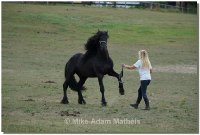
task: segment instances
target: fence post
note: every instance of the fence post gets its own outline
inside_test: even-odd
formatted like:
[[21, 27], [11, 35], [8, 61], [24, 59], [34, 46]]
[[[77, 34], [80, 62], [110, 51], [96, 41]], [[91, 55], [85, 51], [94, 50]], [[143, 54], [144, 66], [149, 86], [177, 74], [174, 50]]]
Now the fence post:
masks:
[[151, 2], [150, 4], [150, 8], [152, 11], [153, 7], [153, 4]]

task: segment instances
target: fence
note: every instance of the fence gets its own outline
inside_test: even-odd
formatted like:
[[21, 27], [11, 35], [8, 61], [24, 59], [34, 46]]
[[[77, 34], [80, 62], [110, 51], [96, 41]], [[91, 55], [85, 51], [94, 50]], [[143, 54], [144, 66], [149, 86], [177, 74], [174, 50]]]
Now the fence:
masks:
[[[175, 12], [188, 13], [197, 13], [197, 3], [191, 7], [178, 6], [172, 5], [166, 4], [166, 2], [145, 2], [127, 1], [115, 2], [97, 1], [83, 1], [85, 2], [78, 1], [74, 2], [72, 1], [64, 2], [66, 1], [59, 2], [55, 2], [48, 1], [44, 2], [23, 2], [26, 3], [45, 4], [46, 3], [47, 5], [54, 4], [52, 5], [59, 4], [70, 4], [77, 5], [75, 4], [83, 5], [87, 5], [101, 7], [106, 7], [123, 8], [138, 8], [154, 10], [161, 11]], [[191, 2], [181, 2], [184, 3], [193, 3]], [[175, 3], [177, 2], [172, 2]]]
[[109, 2], [101, 1], [97, 1], [90, 4], [93, 5], [101, 7], [107, 7], [124, 8], [134, 8], [132, 7], [139, 8], [149, 8], [151, 10], [156, 10], [160, 11], [165, 10], [173, 12], [191, 13], [197, 13], [197, 7], [187, 8], [182, 6], [178, 6], [166, 4], [155, 2], [129, 2], [131, 1], [124, 2], [126, 1], [122, 2]]
[[144, 8], [148, 8], [152, 10], [165, 10], [178, 12], [187, 13], [197, 13], [197, 8], [195, 7], [191, 8], [187, 8], [182, 6], [177, 6], [165, 4], [152, 2], [141, 2], [141, 4]]

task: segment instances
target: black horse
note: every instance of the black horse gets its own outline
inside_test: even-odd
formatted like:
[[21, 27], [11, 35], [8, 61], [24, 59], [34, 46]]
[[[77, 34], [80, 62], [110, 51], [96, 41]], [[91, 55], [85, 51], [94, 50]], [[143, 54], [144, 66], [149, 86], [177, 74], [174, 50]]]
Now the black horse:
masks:
[[[123, 85], [120, 74], [116, 73], [113, 68], [113, 62], [109, 55], [107, 48], [107, 40], [109, 36], [107, 31], [99, 31], [98, 29], [98, 32], [88, 39], [87, 44], [86, 42], [85, 46], [86, 54], [78, 53], [71, 57], [69, 61], [66, 63], [65, 70], [65, 81], [63, 85], [63, 87], [64, 95], [62, 100], [61, 103], [66, 104], [68, 104], [67, 90], [68, 86], [73, 90], [77, 91], [78, 93], [78, 103], [80, 104], [84, 104], [86, 103], [84, 99], [83, 98], [81, 90], [85, 89], [84, 88], [83, 85], [88, 77], [97, 77], [99, 82], [100, 90], [100, 91], [102, 95], [102, 99], [101, 101], [103, 106], [107, 105], [106, 99], [105, 101], [104, 90], [103, 79], [104, 75], [109, 74], [107, 75], [115, 77], [118, 79], [119, 85], [119, 93], [124, 96], [124, 90]], [[74, 77], [74, 73], [78, 75], [80, 79], [78, 83]]]

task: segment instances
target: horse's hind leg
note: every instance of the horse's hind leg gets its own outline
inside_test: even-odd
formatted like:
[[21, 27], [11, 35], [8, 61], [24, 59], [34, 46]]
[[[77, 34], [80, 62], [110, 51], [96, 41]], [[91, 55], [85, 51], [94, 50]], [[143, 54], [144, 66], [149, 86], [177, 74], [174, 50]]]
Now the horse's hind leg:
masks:
[[69, 84], [68, 83], [66, 79], [63, 85], [63, 93], [64, 95], [62, 101], [61, 99], [61, 103], [66, 104], [70, 103], [68, 101], [67, 93], [67, 89]]
[[72, 66], [73, 62], [72, 64], [72, 58], [66, 63], [65, 70], [65, 80], [63, 84], [63, 100], [62, 98], [61, 103], [66, 104], [70, 103], [68, 101], [67, 93], [67, 89], [70, 83], [70, 80], [74, 73], [74, 66]]
[[78, 83], [78, 91], [77, 89], [78, 95], [78, 103], [81, 104], [86, 104], [85, 100], [83, 98], [82, 94], [81, 89], [87, 78], [81, 77], [80, 76], [80, 81]]

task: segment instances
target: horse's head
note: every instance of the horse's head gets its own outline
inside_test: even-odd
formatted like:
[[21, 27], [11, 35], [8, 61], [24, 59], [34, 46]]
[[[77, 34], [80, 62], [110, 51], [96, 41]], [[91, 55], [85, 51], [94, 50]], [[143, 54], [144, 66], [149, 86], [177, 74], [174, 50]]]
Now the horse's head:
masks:
[[96, 54], [98, 51], [99, 50], [103, 52], [107, 52], [107, 40], [109, 36], [108, 35], [108, 31], [99, 31], [99, 29], [97, 33], [96, 33], [91, 37], [90, 37], [85, 45], [85, 51], [86, 49], [88, 53], [92, 54]]
[[97, 34], [99, 38], [98, 41], [99, 39], [98, 45], [99, 43], [99, 47], [101, 51], [106, 50], [107, 50], [107, 40], [109, 36], [108, 35], [108, 31], [100, 31], [98, 30]]

